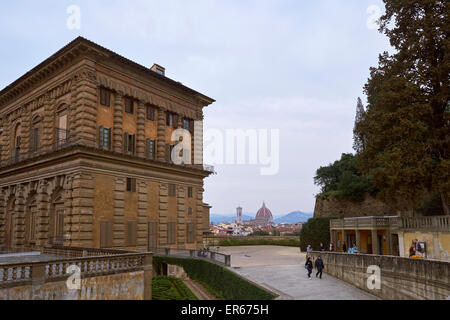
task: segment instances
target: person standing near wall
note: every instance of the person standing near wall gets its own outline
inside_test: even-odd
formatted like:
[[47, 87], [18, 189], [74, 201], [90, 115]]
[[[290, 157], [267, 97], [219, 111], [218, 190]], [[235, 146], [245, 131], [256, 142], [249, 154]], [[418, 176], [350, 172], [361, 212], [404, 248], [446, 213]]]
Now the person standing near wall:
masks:
[[322, 273], [324, 268], [324, 264], [323, 261], [319, 255], [315, 262], [315, 266], [317, 270], [316, 277], [317, 278], [320, 273], [320, 279], [322, 279]]
[[347, 253], [347, 247], [345, 242], [343, 242], [343, 247], [342, 248], [344, 253]]

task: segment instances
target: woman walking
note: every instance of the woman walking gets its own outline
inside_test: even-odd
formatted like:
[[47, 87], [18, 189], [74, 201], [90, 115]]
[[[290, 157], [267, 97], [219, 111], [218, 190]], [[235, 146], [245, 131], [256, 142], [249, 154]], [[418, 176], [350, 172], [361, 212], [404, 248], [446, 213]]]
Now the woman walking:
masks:
[[311, 258], [312, 257], [307, 257], [307, 260], [305, 264], [305, 268], [307, 269], [308, 273], [308, 278], [311, 279], [311, 275], [313, 268], [313, 264]]

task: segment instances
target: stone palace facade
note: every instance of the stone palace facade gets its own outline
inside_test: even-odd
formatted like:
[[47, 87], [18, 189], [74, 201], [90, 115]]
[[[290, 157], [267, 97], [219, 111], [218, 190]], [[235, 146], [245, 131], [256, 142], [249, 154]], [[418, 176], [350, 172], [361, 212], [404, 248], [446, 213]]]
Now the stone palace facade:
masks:
[[[166, 77], [164, 68], [156, 64], [151, 68], [144, 67], [90, 41], [79, 37], [0, 92], [0, 247], [27, 248], [49, 244], [99, 248], [117, 248], [147, 250], [158, 247], [195, 249], [203, 246], [203, 233], [209, 229], [209, 206], [203, 202], [203, 182], [212, 172], [197, 164], [174, 165], [169, 154], [176, 142], [171, 140], [172, 131], [181, 127], [194, 133], [194, 125], [202, 125], [204, 107], [212, 104], [214, 100]], [[192, 137], [193, 148], [202, 152], [202, 134]]]

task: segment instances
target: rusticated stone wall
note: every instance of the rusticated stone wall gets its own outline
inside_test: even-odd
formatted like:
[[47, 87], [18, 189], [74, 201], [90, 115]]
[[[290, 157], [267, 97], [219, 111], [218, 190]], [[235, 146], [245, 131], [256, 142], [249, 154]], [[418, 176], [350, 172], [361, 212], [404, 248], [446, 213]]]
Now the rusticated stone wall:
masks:
[[[363, 290], [383, 299], [392, 300], [441, 300], [450, 299], [450, 262], [431, 260], [414, 259], [390, 256], [367, 255], [321, 252], [314, 252], [310, 254], [314, 262], [319, 254], [324, 262], [325, 267], [324, 271], [328, 274], [345, 281]], [[379, 266], [381, 273], [381, 289], [370, 290], [367, 285], [367, 280], [373, 273], [368, 272], [368, 266]]]
[[334, 217], [338, 218], [347, 217], [379, 216], [394, 216], [398, 215], [397, 211], [380, 201], [369, 195], [368, 194], [363, 202], [355, 202], [348, 200], [335, 198], [330, 196], [325, 199], [320, 197], [316, 198], [314, 213], [314, 217]]
[[50, 282], [39, 285], [31, 285], [19, 286], [8, 288], [0, 288], [0, 300], [144, 300], [144, 271], [124, 273], [95, 277], [81, 279], [81, 290], [69, 290], [65, 281]]

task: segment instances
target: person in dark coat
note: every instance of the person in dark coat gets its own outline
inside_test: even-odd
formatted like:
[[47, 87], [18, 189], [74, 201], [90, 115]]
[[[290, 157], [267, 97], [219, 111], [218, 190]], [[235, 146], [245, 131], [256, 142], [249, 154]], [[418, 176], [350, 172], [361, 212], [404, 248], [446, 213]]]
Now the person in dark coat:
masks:
[[317, 278], [320, 273], [320, 279], [322, 279], [322, 273], [324, 268], [324, 264], [323, 261], [319, 255], [315, 262], [315, 266], [317, 270], [316, 277]]
[[306, 270], [307, 268], [308, 274], [308, 278], [311, 279], [311, 274], [313, 269], [313, 265], [310, 257], [308, 257], [306, 262], [305, 265]]
[[320, 251], [325, 251], [325, 248], [323, 244], [324, 243], [320, 243]]
[[343, 246], [343, 252], [346, 253], [347, 253], [347, 247], [344, 241]]

